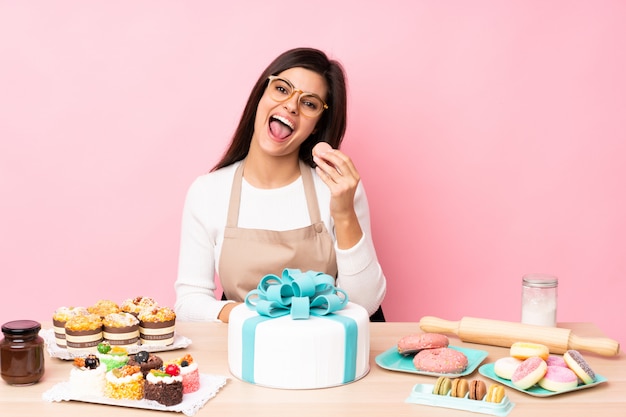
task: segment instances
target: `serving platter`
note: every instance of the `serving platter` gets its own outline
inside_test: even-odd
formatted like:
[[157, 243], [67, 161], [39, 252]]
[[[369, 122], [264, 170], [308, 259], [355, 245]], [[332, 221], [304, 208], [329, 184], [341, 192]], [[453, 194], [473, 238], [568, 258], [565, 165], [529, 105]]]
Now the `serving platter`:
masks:
[[192, 393], [183, 394], [183, 401], [179, 404], [171, 406], [165, 406], [155, 401], [147, 400], [119, 400], [95, 395], [91, 396], [73, 397], [71, 391], [69, 382], [61, 382], [56, 384], [42, 395], [42, 399], [49, 402], [76, 401], [97, 404], [163, 411], [180, 412], [188, 416], [193, 416], [212, 398], [216, 396], [219, 390], [226, 384], [227, 380], [226, 376], [204, 374], [200, 374], [200, 389]]
[[[69, 350], [57, 345], [53, 329], [42, 329], [39, 334], [44, 340], [48, 353], [50, 357], [57, 358], [64, 360], [72, 360], [76, 357], [82, 357], [89, 353], [93, 353], [92, 351], [84, 350]], [[130, 355], [140, 351], [159, 352], [181, 349], [188, 347], [192, 341], [188, 338], [175, 332], [173, 345], [164, 346], [152, 345], [143, 345], [139, 344], [127, 347], [127, 350]]]
[[596, 374], [596, 379], [593, 383], [589, 384], [580, 383], [577, 387], [570, 389], [557, 392], [546, 390], [538, 385], [537, 384], [526, 390], [518, 388], [509, 380], [501, 378], [495, 374], [494, 367], [495, 363], [489, 363], [479, 367], [479, 373], [484, 376], [499, 383], [516, 390], [532, 396], [541, 397], [547, 397], [585, 389], [592, 388], [607, 381], [607, 379], [600, 375]]
[[395, 345], [384, 352], [376, 356], [375, 363], [382, 368], [394, 371], [403, 372], [437, 377], [442, 376], [446, 376], [452, 378], [462, 377], [471, 374], [481, 364], [488, 355], [487, 351], [454, 346], [450, 345], [449, 348], [462, 352], [468, 358], [468, 367], [461, 373], [440, 373], [421, 371], [417, 370], [413, 363], [413, 355], [403, 355], [399, 353]]

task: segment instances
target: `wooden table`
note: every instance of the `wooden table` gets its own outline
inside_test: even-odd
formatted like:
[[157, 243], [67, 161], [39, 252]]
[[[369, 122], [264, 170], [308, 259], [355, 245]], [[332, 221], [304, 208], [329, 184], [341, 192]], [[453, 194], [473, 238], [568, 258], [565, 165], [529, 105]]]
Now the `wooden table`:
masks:
[[[434, 383], [436, 378], [386, 370], [376, 365], [374, 357], [395, 345], [400, 336], [421, 331], [417, 323], [371, 323], [371, 369], [368, 375], [359, 381], [339, 387], [315, 390], [282, 390], [259, 387], [238, 380], [229, 374], [227, 359], [227, 325], [219, 323], [177, 323], [177, 332], [190, 338], [193, 343], [186, 349], [198, 362], [202, 373], [229, 376], [228, 383], [195, 415], [200, 416], [294, 416], [298, 417], [357, 416], [461, 416], [482, 415], [465, 411], [407, 403], [405, 401], [415, 383]], [[507, 388], [507, 395], [516, 405], [508, 416], [537, 416], [564, 417], [599, 415], [605, 417], [626, 415], [626, 359], [623, 353], [613, 357], [606, 357], [584, 352], [585, 357], [595, 371], [609, 380], [592, 388], [544, 398], [538, 398]], [[0, 414], [7, 417], [26, 416], [68, 417], [79, 416], [154, 416], [181, 415], [156, 411], [74, 402], [44, 402], [41, 395], [55, 384], [67, 380], [72, 364], [68, 361], [46, 357], [46, 374], [39, 383], [28, 387], [12, 387], [0, 380]], [[489, 346], [464, 343], [454, 336], [450, 336], [450, 344], [486, 350], [489, 354], [484, 364], [508, 355], [508, 349]], [[579, 336], [604, 336], [595, 325], [588, 323], [561, 323], [560, 327], [570, 328]], [[181, 356], [181, 350], [158, 353], [165, 360]], [[469, 378], [479, 378], [492, 383], [475, 371]], [[51, 327], [50, 323], [42, 323], [46, 329]]]

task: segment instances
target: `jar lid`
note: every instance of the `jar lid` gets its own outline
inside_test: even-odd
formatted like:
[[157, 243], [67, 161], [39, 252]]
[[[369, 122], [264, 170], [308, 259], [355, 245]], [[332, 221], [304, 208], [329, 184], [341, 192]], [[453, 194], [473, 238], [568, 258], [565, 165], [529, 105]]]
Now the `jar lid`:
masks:
[[527, 287], [548, 288], [557, 287], [558, 283], [558, 278], [550, 275], [540, 274], [530, 274], [523, 276], [523, 285]]
[[20, 335], [32, 333], [38, 333], [41, 329], [41, 325], [39, 322], [31, 320], [18, 320], [5, 323], [2, 327], [2, 332], [7, 334], [14, 335]]

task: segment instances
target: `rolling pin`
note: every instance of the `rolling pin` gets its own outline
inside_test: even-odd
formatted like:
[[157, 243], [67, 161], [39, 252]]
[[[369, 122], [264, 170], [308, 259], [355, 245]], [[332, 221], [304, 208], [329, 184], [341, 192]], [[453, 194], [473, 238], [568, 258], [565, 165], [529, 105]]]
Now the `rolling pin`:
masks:
[[577, 336], [569, 329], [525, 324], [516, 322], [510, 322], [478, 318], [464, 317], [459, 321], [450, 321], [430, 316], [424, 316], [420, 321], [421, 331], [433, 333], [451, 333], [456, 335], [464, 342], [476, 343], [504, 347], [509, 347], [516, 342], [528, 342], [544, 344], [549, 348], [550, 353], [564, 354], [569, 349], [592, 352], [605, 356], [613, 356], [619, 354], [619, 343], [609, 338], [599, 337], [583, 337]]

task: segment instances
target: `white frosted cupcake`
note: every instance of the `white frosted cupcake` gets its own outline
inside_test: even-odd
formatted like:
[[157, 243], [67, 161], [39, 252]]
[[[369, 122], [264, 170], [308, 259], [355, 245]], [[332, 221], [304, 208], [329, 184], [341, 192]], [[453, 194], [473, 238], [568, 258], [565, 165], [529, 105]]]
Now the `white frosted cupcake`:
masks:
[[91, 354], [84, 358], [74, 358], [74, 366], [70, 372], [70, 377], [69, 381], [70, 391], [73, 398], [77, 398], [93, 396], [99, 397], [103, 396], [105, 383], [106, 365], [100, 363], [99, 359], [95, 355]]

